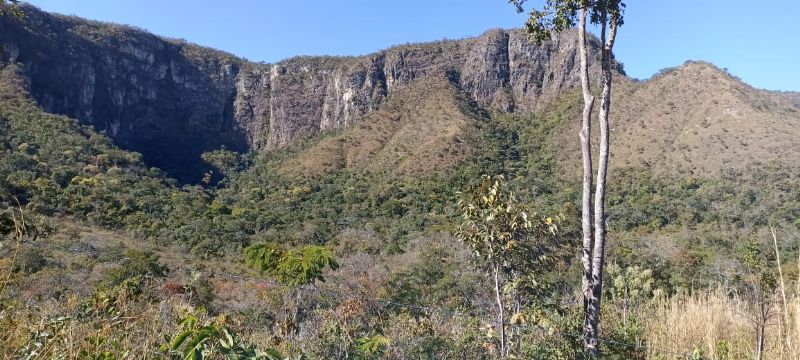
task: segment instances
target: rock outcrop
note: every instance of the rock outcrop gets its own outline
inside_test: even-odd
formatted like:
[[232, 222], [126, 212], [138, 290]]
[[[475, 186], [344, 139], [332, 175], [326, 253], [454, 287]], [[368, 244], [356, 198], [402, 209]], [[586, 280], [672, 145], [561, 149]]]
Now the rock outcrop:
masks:
[[[143, 153], [148, 164], [164, 169], [184, 182], [197, 181], [205, 169], [199, 154], [223, 146], [238, 151], [279, 148], [326, 130], [350, 125], [366, 114], [378, 109], [387, 98], [421, 78], [445, 75], [480, 104], [501, 111], [529, 111], [539, 108], [565, 90], [578, 86], [575, 33], [562, 33], [541, 46], [530, 43], [521, 30], [491, 30], [477, 38], [398, 46], [370, 55], [358, 57], [297, 57], [274, 64], [253, 63], [229, 54], [177, 40], [161, 38], [140, 29], [46, 13], [26, 4], [24, 20], [0, 18], [1, 61], [20, 63], [29, 79], [32, 96], [47, 111], [67, 115], [108, 133], [120, 146]], [[591, 72], [598, 71], [597, 53], [593, 52]]]

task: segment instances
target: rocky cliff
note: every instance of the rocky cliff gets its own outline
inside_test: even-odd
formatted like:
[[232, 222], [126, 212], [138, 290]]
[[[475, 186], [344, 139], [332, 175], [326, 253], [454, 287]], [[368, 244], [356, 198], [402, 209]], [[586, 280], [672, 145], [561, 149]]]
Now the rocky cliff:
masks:
[[[29, 79], [31, 95], [47, 111], [67, 115], [108, 133], [119, 145], [142, 153], [149, 165], [161, 168], [183, 181], [197, 181], [205, 169], [199, 154], [222, 146], [239, 151], [282, 147], [322, 131], [350, 125], [366, 114], [378, 109], [386, 99], [421, 78], [444, 75], [480, 104], [502, 111], [526, 111], [538, 109], [563, 91], [578, 86], [575, 33], [565, 33], [540, 46], [530, 43], [522, 31], [490, 30], [478, 38], [399, 46], [362, 57], [297, 57], [274, 64], [252, 63], [235, 56], [182, 41], [162, 38], [139, 29], [43, 12], [31, 6], [24, 6], [25, 19], [0, 18], [1, 61], [20, 63]], [[597, 71], [597, 55], [591, 58], [592, 72]]]

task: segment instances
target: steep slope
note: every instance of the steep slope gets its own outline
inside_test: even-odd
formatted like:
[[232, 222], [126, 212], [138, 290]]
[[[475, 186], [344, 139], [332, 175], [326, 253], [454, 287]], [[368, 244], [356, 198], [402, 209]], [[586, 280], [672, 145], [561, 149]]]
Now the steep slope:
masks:
[[[275, 64], [255, 64], [234, 56], [181, 41], [160, 38], [139, 29], [47, 13], [26, 5], [24, 20], [0, 17], [0, 61], [21, 64], [22, 74], [28, 79], [31, 95], [45, 111], [67, 115], [110, 135], [118, 146], [140, 152], [148, 165], [162, 168], [182, 181], [196, 182], [207, 169], [199, 154], [223, 146], [236, 151], [281, 148], [324, 132], [353, 125], [364, 119], [375, 123], [371, 140], [387, 153], [392, 148], [404, 155], [381, 155], [374, 159], [395, 159], [406, 155], [402, 146], [389, 147], [375, 134], [393, 134], [397, 129], [392, 122], [374, 120], [395, 110], [372, 116], [395, 96], [406, 97], [428, 85], [416, 85], [417, 81], [446, 77], [451, 86], [432, 88], [446, 98], [449, 90], [464, 92], [480, 106], [502, 112], [525, 112], [545, 110], [555, 99], [577, 86], [575, 35], [567, 32], [540, 46], [532, 45], [521, 31], [490, 30], [478, 38], [399, 46], [362, 57], [298, 57]], [[617, 142], [612, 154], [615, 167], [647, 167], [664, 176], [672, 173], [717, 176], [721, 170], [736, 170], [754, 162], [788, 164], [797, 156], [797, 132], [798, 94], [759, 91], [706, 64], [691, 63], [640, 84], [618, 75], [612, 126]], [[563, 159], [574, 159], [576, 122], [566, 122], [552, 143], [566, 148], [559, 152]], [[376, 157], [341, 152], [330, 151], [329, 168], [353, 166], [355, 160]], [[331, 171], [308, 157], [286, 165], [286, 169], [307, 167], [320, 175]], [[407, 107], [402, 123], [416, 121]], [[591, 72], [597, 73], [597, 54], [593, 51]], [[363, 154], [378, 151], [365, 141]], [[340, 149], [328, 139], [317, 145]], [[574, 162], [567, 161], [569, 173], [574, 174]], [[353, 149], [356, 144], [341, 142]]]
[[188, 181], [203, 169], [198, 156], [203, 151], [221, 146], [242, 150], [248, 149], [245, 130], [233, 122], [232, 103], [236, 73], [241, 61], [227, 54], [212, 52], [184, 43], [166, 41], [143, 31], [117, 25], [87, 21], [77, 18], [52, 15], [26, 5], [24, 19], [0, 17], [0, 42], [3, 46], [1, 61], [22, 64], [24, 75], [28, 77], [32, 96], [45, 111], [70, 116], [109, 134], [119, 146], [142, 152], [149, 165], [168, 169], [174, 176]]
[[0, 210], [15, 205], [18, 200], [28, 211], [50, 216], [71, 215], [87, 218], [100, 225], [111, 227], [130, 226], [144, 228], [151, 224], [149, 217], [155, 219], [164, 216], [168, 209], [165, 203], [174, 189], [174, 184], [159, 171], [145, 167], [140, 154], [125, 151], [113, 145], [109, 138], [64, 116], [44, 112], [28, 97], [27, 85], [14, 64], [0, 70], [0, 175]]
[[463, 93], [458, 91], [447, 79], [428, 78], [419, 80], [391, 98], [376, 111], [368, 115], [358, 123], [330, 136], [325, 137], [311, 147], [304, 150], [284, 163], [281, 170], [285, 174], [316, 178], [333, 174], [344, 169], [376, 173], [386, 173], [396, 176], [412, 175], [423, 176], [450, 170], [474, 154], [480, 141], [478, 121], [486, 121], [486, 115]]
[[[615, 90], [612, 111], [612, 173], [627, 168], [645, 168], [662, 177], [670, 178], [691, 176], [717, 179], [724, 173], [738, 173], [750, 166], [772, 164], [787, 168], [795, 168], [800, 152], [800, 111], [781, 94], [755, 89], [710, 64], [701, 62], [688, 62], [682, 66], [665, 70], [651, 79], [640, 83], [620, 79]], [[576, 175], [578, 150], [576, 136], [579, 125], [577, 121], [567, 121], [559, 131], [552, 144], [561, 147], [562, 160], [571, 165], [572, 176]], [[571, 114], [576, 120], [580, 114]]]
[[[482, 104], [502, 110], [534, 110], [540, 108], [563, 91], [577, 86], [575, 33], [564, 33], [539, 47], [529, 43], [522, 31], [492, 30], [478, 38], [399, 46], [370, 55], [350, 58], [298, 57], [275, 64], [252, 63], [228, 54], [176, 40], [161, 38], [135, 28], [46, 13], [26, 4], [24, 20], [0, 17], [0, 62], [21, 63], [30, 82], [32, 96], [46, 111], [70, 116], [109, 134], [119, 146], [141, 152], [149, 165], [160, 167], [184, 181], [198, 181], [206, 167], [200, 160], [200, 153], [223, 146], [239, 151], [263, 148], [273, 149], [288, 145], [323, 131], [347, 126], [380, 107], [384, 100], [421, 78], [447, 73], [459, 87]], [[597, 72], [597, 55], [593, 51], [592, 71]]]
[[[490, 30], [478, 38], [399, 46], [371, 55], [348, 59], [324, 57], [304, 57], [291, 59], [271, 66], [271, 87], [269, 132], [266, 142], [268, 148], [282, 147], [324, 130], [342, 127], [352, 123], [365, 114], [378, 108], [386, 97], [390, 97], [419, 79], [446, 73], [458, 87], [465, 91], [481, 104], [504, 111], [531, 111], [541, 108], [565, 90], [577, 87], [580, 82], [575, 71], [577, 51], [574, 33], [562, 33], [540, 47], [530, 43], [522, 31]], [[592, 61], [591, 72], [598, 72], [596, 51]]]

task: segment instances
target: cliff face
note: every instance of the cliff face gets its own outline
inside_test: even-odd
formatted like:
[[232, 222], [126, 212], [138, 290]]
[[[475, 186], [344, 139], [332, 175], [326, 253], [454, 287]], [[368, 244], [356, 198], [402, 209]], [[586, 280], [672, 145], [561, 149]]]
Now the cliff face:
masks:
[[233, 102], [236, 97], [236, 83], [241, 61], [225, 54], [214, 53], [184, 44], [169, 42], [145, 32], [123, 27], [52, 15], [25, 6], [25, 19], [18, 21], [3, 17], [0, 21], [0, 43], [3, 47], [2, 61], [20, 63], [29, 79], [31, 94], [45, 111], [71, 116], [110, 134], [119, 146], [142, 152], [149, 165], [163, 168], [182, 180], [190, 181], [203, 169], [198, 154], [221, 145], [240, 150], [248, 148], [245, 128], [238, 125], [234, 119]]
[[[24, 21], [0, 18], [1, 61], [20, 63], [30, 81], [31, 93], [44, 110], [73, 117], [111, 135], [119, 145], [142, 153], [149, 165], [161, 168], [183, 181], [197, 181], [205, 169], [199, 154], [222, 146], [239, 151], [282, 147], [322, 131], [350, 125], [366, 114], [378, 109], [386, 99], [420, 78], [445, 75], [480, 104], [503, 111], [533, 111], [565, 90], [578, 86], [575, 34], [565, 33], [540, 46], [529, 43], [521, 31], [492, 30], [477, 38], [394, 47], [368, 56], [345, 58], [319, 57], [298, 57], [275, 64], [255, 64], [225, 53], [178, 41], [165, 39], [128, 27], [50, 14], [26, 5]], [[591, 60], [593, 73], [599, 62], [595, 55]]]
[[[352, 58], [307, 57], [290, 59], [272, 66], [269, 83], [271, 88], [269, 120], [269, 129], [263, 145], [269, 148], [281, 147], [320, 131], [345, 126], [356, 121], [365, 114], [377, 109], [384, 100], [421, 78], [445, 75], [481, 104], [502, 111], [532, 111], [547, 103], [565, 90], [579, 86], [576, 39], [573, 33], [558, 34], [549, 42], [540, 46], [530, 43], [522, 31], [490, 30], [478, 38], [400, 46], [362, 57]], [[590, 59], [592, 72], [599, 72], [599, 57]]]

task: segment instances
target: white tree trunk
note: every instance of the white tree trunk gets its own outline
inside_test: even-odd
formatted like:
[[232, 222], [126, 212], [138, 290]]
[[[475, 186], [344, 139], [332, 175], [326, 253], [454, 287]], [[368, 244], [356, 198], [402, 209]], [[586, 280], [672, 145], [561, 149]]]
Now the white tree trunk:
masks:
[[[588, 69], [588, 46], [586, 38], [586, 23], [587, 11], [585, 7], [580, 9], [578, 33], [580, 65], [580, 74], [584, 105], [582, 116], [582, 125], [579, 135], [581, 146], [582, 161], [583, 167], [581, 208], [582, 212], [582, 246], [581, 259], [583, 267], [582, 286], [582, 292], [584, 300], [584, 312], [588, 310], [589, 300], [591, 296], [592, 278], [592, 255], [594, 244], [594, 237], [592, 225], [592, 205], [591, 200], [593, 177], [591, 147], [591, 124], [594, 101], [594, 97], [591, 92]], [[585, 312], [583, 329], [584, 347], [588, 346], [585, 340], [593, 338], [593, 327], [587, 322], [590, 317]]]
[[[597, 175], [595, 191], [594, 214], [594, 244], [592, 252], [591, 277], [591, 291], [587, 302], [584, 334], [589, 335], [584, 337], [584, 347], [588, 356], [595, 357], [599, 356], [599, 325], [602, 290], [602, 275], [604, 263], [605, 238], [606, 234], [605, 203], [606, 184], [610, 144], [609, 123], [609, 114], [611, 106], [612, 73], [611, 62], [612, 51], [616, 33], [616, 20], [613, 16], [608, 20], [605, 13], [601, 21], [601, 38], [603, 48], [601, 52], [602, 88], [600, 112], [599, 116], [600, 138]], [[608, 37], [606, 37], [606, 31], [607, 25], [609, 30]]]
[[504, 313], [504, 308], [501, 296], [500, 275], [500, 270], [499, 265], [495, 265], [493, 268], [495, 284], [495, 290], [496, 298], [498, 309], [498, 321], [500, 336], [500, 344], [501, 348], [500, 351], [501, 357], [507, 357], [506, 346], [506, 342], [507, 342], [505, 330]]

